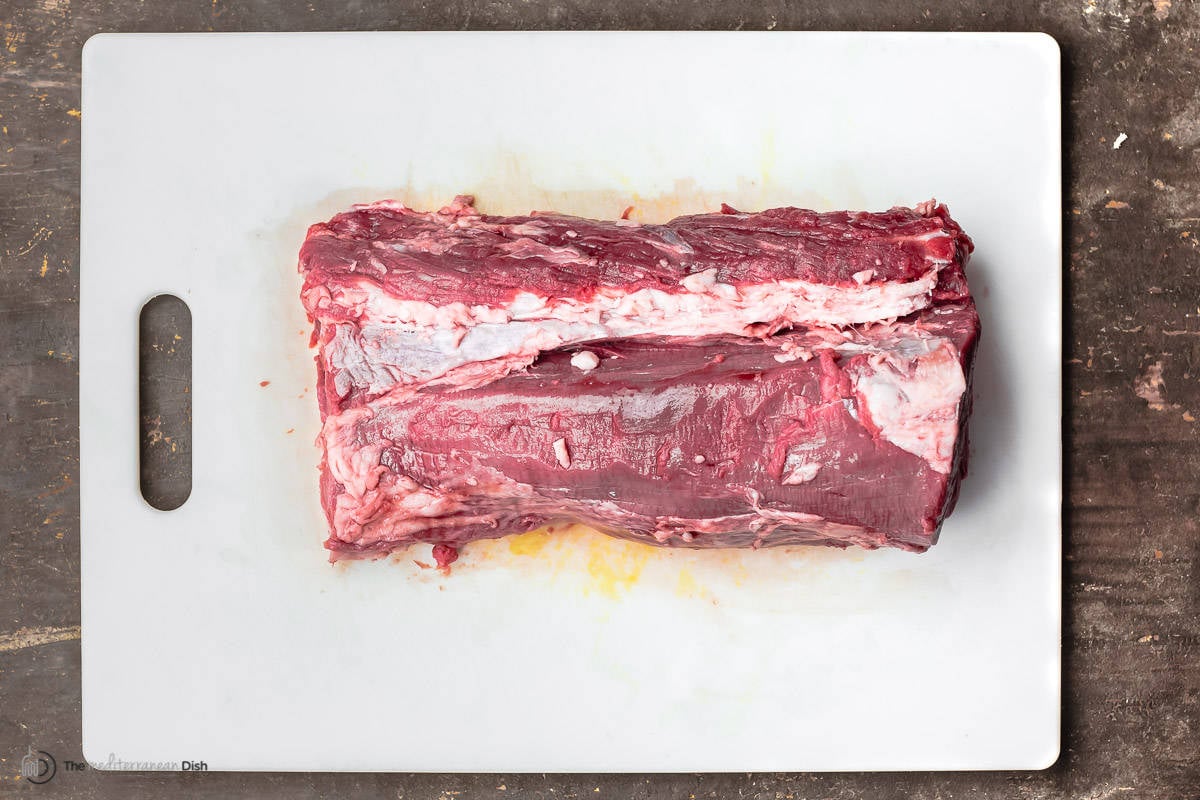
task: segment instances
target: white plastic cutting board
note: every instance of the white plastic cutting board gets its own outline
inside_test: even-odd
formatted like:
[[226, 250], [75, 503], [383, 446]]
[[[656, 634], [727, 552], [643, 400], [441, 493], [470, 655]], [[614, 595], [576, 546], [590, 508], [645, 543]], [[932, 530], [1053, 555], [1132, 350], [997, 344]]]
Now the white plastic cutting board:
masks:
[[[83, 750], [91, 763], [204, 761], [213, 770], [691, 771], [1042, 768], [1058, 757], [1060, 686], [1060, 53], [1051, 38], [1036, 34], [664, 33], [409, 33], [286, 35], [102, 35], [84, 48], [81, 335]], [[356, 202], [392, 197], [425, 207], [473, 191], [485, 211], [544, 209], [615, 216], [628, 204], [644, 219], [719, 205], [881, 209], [938, 196], [977, 242], [970, 275], [983, 320], [970, 472], [958, 509], [929, 553], [799, 550], [703, 554], [659, 551], [579, 532], [528, 536], [470, 547], [448, 577], [413, 565], [428, 549], [382, 562], [329, 566], [317, 496], [313, 370], [293, 263], [306, 226]], [[175, 512], [152, 511], [138, 495], [136, 339], [139, 306], [157, 292], [175, 292], [191, 306], [194, 336], [194, 490]]]

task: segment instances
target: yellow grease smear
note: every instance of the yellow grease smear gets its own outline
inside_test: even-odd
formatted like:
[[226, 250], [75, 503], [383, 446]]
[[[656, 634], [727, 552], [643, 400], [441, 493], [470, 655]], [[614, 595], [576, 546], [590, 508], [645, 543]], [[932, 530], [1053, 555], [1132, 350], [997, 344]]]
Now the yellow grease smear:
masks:
[[749, 588], [757, 594], [776, 592], [785, 599], [794, 595], [796, 588], [836, 580], [836, 574], [866, 557], [864, 551], [799, 546], [752, 551], [745, 549], [704, 549], [663, 548], [612, 537], [580, 524], [556, 525], [512, 536], [474, 542], [464, 549], [464, 558], [455, 564], [454, 570], [495, 569], [516, 570], [535, 579], [553, 582], [561, 589], [621, 603], [639, 585], [671, 595], [685, 602], [722, 603], [737, 602]]
[[542, 551], [550, 541], [551, 533], [543, 528], [509, 537], [507, 541], [509, 552], [518, 556], [531, 556], [536, 555]]
[[595, 534], [588, 548], [587, 573], [590, 579], [584, 589], [585, 593], [597, 593], [614, 599], [631, 588], [639, 579], [652, 551], [652, 546], [605, 537], [601, 534]]
[[499, 539], [472, 542], [465, 550], [464, 559], [455, 568], [465, 569], [486, 564], [491, 568], [533, 569], [540, 576], [573, 588], [584, 594], [619, 599], [639, 582], [647, 565], [658, 559], [669, 558], [671, 553], [661, 548], [611, 537], [580, 524], [568, 525], [558, 524]]
[[680, 597], [693, 597], [699, 592], [700, 587], [694, 576], [690, 570], [686, 568], [681, 568], [678, 573], [677, 581], [675, 589], [675, 594]]

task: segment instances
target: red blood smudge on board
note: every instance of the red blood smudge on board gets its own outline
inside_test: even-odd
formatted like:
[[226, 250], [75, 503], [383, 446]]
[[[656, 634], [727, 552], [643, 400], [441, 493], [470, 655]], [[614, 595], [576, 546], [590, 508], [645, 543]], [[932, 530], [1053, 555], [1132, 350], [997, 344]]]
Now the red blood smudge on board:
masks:
[[444, 570], [451, 564], [457, 560], [459, 556], [458, 550], [451, 546], [444, 544], [437, 544], [432, 549], [432, 554], [436, 562], [438, 567]]
[[270, 380], [263, 380], [259, 382], [259, 386], [262, 387], [266, 387], [270, 384]]

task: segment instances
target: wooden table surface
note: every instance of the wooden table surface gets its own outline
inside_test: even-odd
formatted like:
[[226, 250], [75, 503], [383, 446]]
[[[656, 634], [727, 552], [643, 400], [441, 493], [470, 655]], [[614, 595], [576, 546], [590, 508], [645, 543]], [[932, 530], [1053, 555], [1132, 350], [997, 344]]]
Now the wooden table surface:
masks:
[[[696, 2], [453, 0], [443, 3], [276, 3], [2, 0], [0, 14], [0, 529], [0, 795], [131, 798], [177, 795], [218, 798], [240, 793], [266, 798], [338, 796], [351, 792], [397, 798], [938, 798], [1200, 798], [1200, 366], [1200, 6], [1193, 0], [1043, 0], [1039, 2], [873, 2], [803, 3], [700, 0]], [[68, 769], [80, 755], [78, 420], [78, 262], [80, 51], [87, 36], [103, 31], [342, 30], [520, 28], [1043, 30], [1055, 36], [1063, 48], [1067, 330], [1065, 334], [1066, 504], [1063, 755], [1054, 767], [1038, 773], [989, 773], [544, 776], [540, 775], [118, 774]], [[52, 753], [59, 766], [53, 781], [38, 787], [16, 777], [29, 746]], [[882, 91], [937, 92], [937, 63], [928, 72]]]

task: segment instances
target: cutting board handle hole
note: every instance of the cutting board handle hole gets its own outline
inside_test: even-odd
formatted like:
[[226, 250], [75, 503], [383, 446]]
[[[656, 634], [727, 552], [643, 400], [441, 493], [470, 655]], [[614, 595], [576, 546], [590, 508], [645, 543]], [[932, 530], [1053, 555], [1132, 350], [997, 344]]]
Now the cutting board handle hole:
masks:
[[181, 507], [189, 498], [192, 487], [192, 323], [190, 308], [176, 295], [160, 294], [150, 299], [142, 308], [139, 320], [139, 470], [141, 494], [148, 504], [158, 510], [171, 511]]

